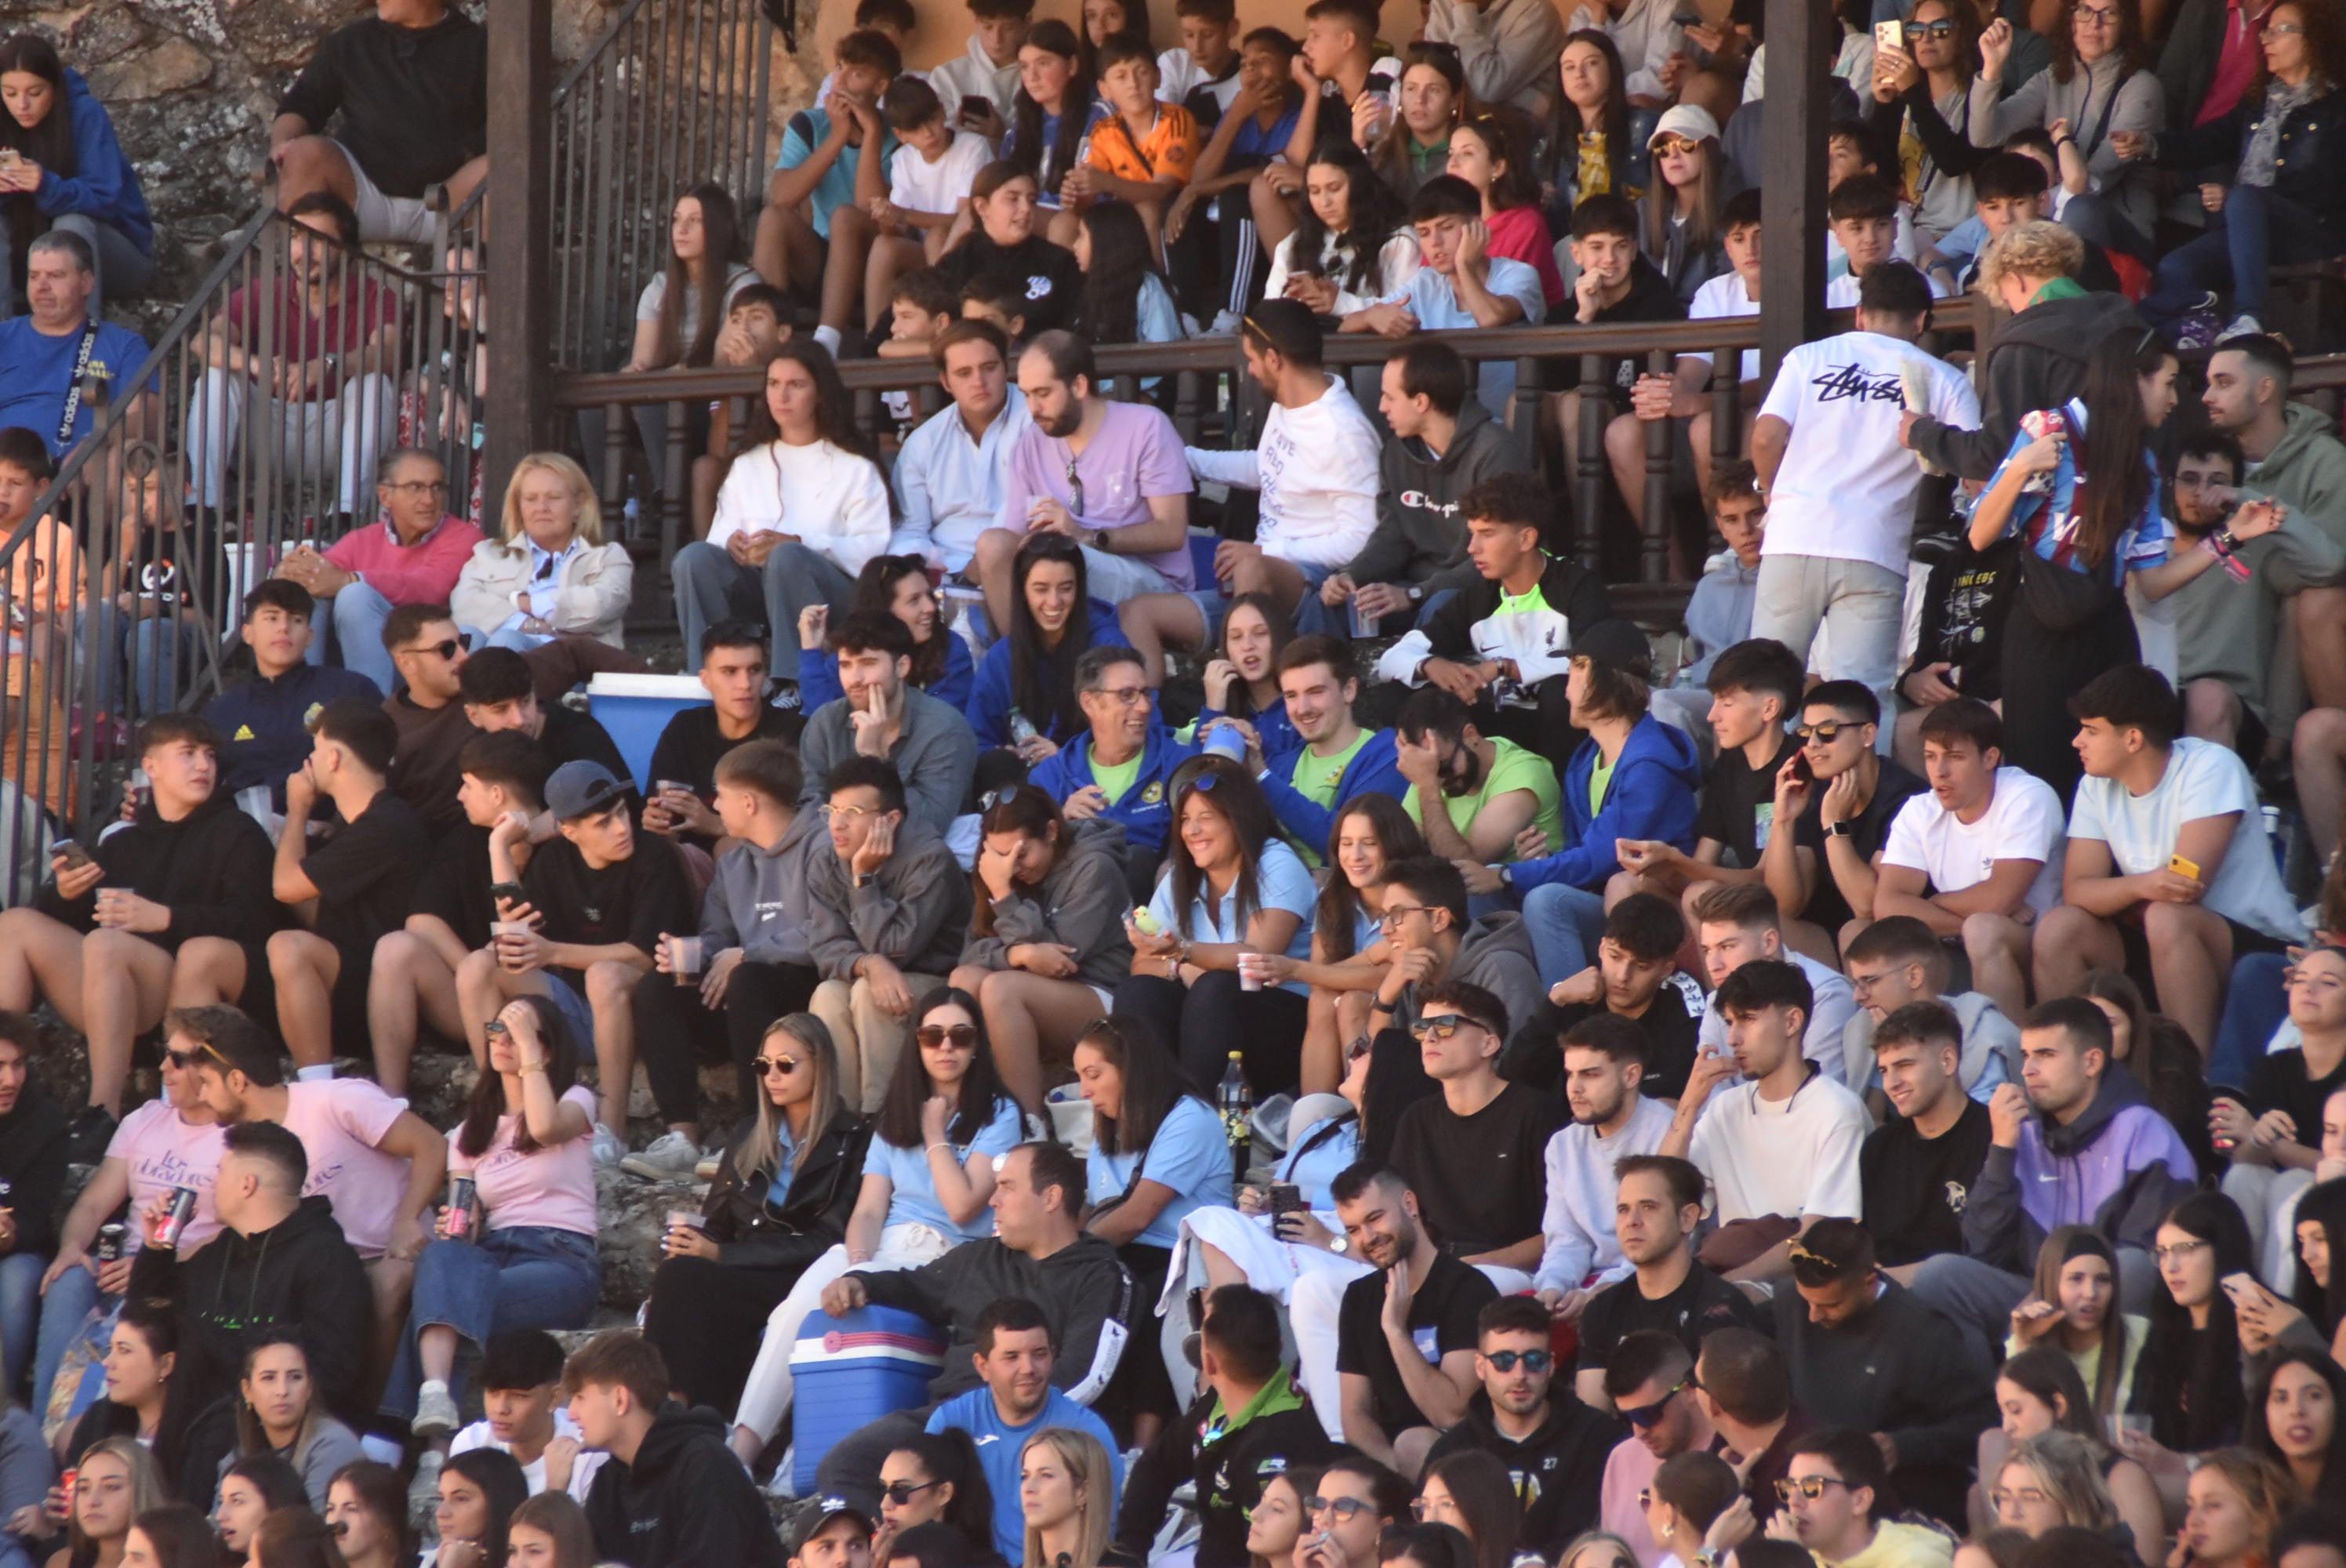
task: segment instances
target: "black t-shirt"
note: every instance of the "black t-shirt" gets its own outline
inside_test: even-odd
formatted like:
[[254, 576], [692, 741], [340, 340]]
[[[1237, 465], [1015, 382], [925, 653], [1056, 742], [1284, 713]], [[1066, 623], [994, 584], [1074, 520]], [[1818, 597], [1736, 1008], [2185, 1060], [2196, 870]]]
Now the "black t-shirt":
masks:
[[597, 870], [588, 867], [575, 843], [559, 837], [538, 848], [522, 876], [525, 899], [543, 918], [542, 934], [556, 943], [593, 946], [627, 942], [651, 955], [661, 934], [698, 930], [682, 862], [672, 846], [653, 835], [638, 835], [630, 858]]
[[[761, 703], [757, 729], [742, 740], [729, 739], [720, 732], [714, 705], [689, 708], [677, 713], [664, 728], [652, 752], [648, 781], [656, 788], [661, 780], [686, 784], [706, 803], [714, 801], [716, 768], [720, 759], [749, 739], [779, 738], [796, 744], [804, 727], [804, 715], [774, 708]], [[709, 848], [716, 840], [687, 832], [681, 840]]]
[[279, 106], [278, 113], [301, 115], [311, 133], [334, 136], [387, 197], [420, 199], [430, 185], [446, 180], [486, 148], [487, 53], [485, 31], [453, 7], [440, 23], [415, 29], [368, 16], [325, 37]]
[[1029, 341], [1041, 331], [1065, 327], [1072, 321], [1082, 294], [1081, 272], [1071, 251], [1035, 235], [1010, 249], [997, 246], [978, 228], [964, 242], [940, 258], [934, 267], [957, 290], [975, 277], [1000, 275], [1024, 283], [1025, 304], [1022, 311]]
[[409, 805], [386, 789], [379, 791], [359, 817], [304, 856], [301, 869], [319, 891], [316, 933], [332, 942], [341, 953], [346, 969], [371, 962], [374, 942], [384, 933], [400, 929], [413, 905], [417, 879], [430, 857], [431, 837]]
[[[1412, 1427], [1430, 1424], [1406, 1391], [1382, 1325], [1388, 1275], [1381, 1270], [1355, 1279], [1346, 1287], [1340, 1307], [1336, 1370], [1365, 1376], [1370, 1380], [1374, 1415], [1389, 1439]], [[1478, 1347], [1477, 1319], [1484, 1306], [1497, 1297], [1497, 1289], [1480, 1270], [1444, 1254], [1438, 1257], [1413, 1295], [1408, 1321], [1415, 1344], [1429, 1364], [1437, 1364], [1447, 1353]]]
[[[1667, 976], [1644, 1014], [1630, 1020], [1646, 1037], [1642, 1090], [1648, 1097], [1674, 1099], [1682, 1095], [1697, 1053], [1704, 999], [1698, 985], [1681, 971]], [[1578, 1003], [1561, 1008], [1544, 999], [1525, 1027], [1517, 1032], [1502, 1056], [1501, 1072], [1511, 1081], [1556, 1095], [1561, 1091], [1562, 1062], [1558, 1041], [1563, 1033], [1604, 1009], [1602, 1003]]]
[[1511, 1082], [1483, 1109], [1464, 1118], [1453, 1113], [1439, 1091], [1417, 1100], [1403, 1112], [1396, 1127], [1390, 1157], [1417, 1196], [1421, 1214], [1445, 1252], [1461, 1257], [1493, 1251], [1540, 1235], [1544, 1210], [1545, 1146], [1566, 1120], [1554, 1095]]
[[[1812, 852], [1816, 864], [1816, 883], [1801, 917], [1834, 935], [1854, 915], [1831, 872], [1821, 810], [1823, 784], [1812, 788], [1809, 803], [1794, 823], [1795, 844]], [[1871, 800], [1863, 811], [1850, 821], [1847, 838], [1861, 858], [1870, 860], [1885, 847], [1892, 821], [1906, 800], [1928, 789], [1927, 784], [1894, 761], [1883, 759]]]
[[537, 742], [550, 770], [572, 760], [590, 760], [603, 766], [623, 782], [632, 786], [633, 775], [616, 744], [602, 725], [590, 715], [575, 711], [557, 701], [543, 709], [544, 725]]
[[[1666, 276], [1641, 255], [1634, 259], [1627, 294], [1613, 305], [1598, 309], [1594, 324], [1684, 321], [1687, 311]], [[1643, 355], [1610, 355], [1603, 360], [1604, 392], [1618, 412], [1628, 412], [1630, 391], [1647, 365]], [[1568, 389], [1580, 385], [1580, 361], [1576, 355], [1550, 362], [1561, 374], [1558, 386]], [[1552, 319], [1566, 322], [1576, 321], [1576, 302], [1568, 294]]]
[[1731, 857], [1728, 863], [1739, 870], [1756, 870], [1772, 819], [1776, 776], [1795, 743], [1788, 733], [1780, 733], [1776, 748], [1766, 764], [1755, 769], [1749, 765], [1741, 748], [1720, 751], [1705, 778], [1696, 829], [1698, 840], [1714, 840], [1726, 846]]
[[1768, 1318], [1742, 1291], [1698, 1262], [1691, 1262], [1687, 1278], [1671, 1294], [1652, 1301], [1643, 1297], [1635, 1275], [1598, 1291], [1588, 1302], [1579, 1327], [1579, 1369], [1602, 1369], [1612, 1352], [1629, 1333], [1654, 1329], [1678, 1338], [1692, 1355], [1698, 1355], [1702, 1337], [1719, 1327], [1746, 1327], [1773, 1335]]
[[495, 879], [488, 847], [489, 830], [465, 822], [441, 838], [415, 889], [413, 912], [434, 916], [444, 921], [469, 950], [486, 947], [491, 938], [490, 926], [496, 917], [489, 890]]
[[2287, 1112], [2297, 1127], [2296, 1144], [2317, 1149], [2320, 1143], [2323, 1108], [2330, 1095], [2346, 1085], [2346, 1059], [2336, 1070], [2319, 1079], [2309, 1077], [2309, 1065], [2301, 1049], [2259, 1054], [2251, 1064], [2247, 1087], [2249, 1108], [2258, 1116], [2276, 1108]]
[[1863, 1224], [1874, 1240], [1881, 1263], [1891, 1268], [1913, 1263], [1933, 1254], [1964, 1252], [1961, 1216], [1991, 1144], [1991, 1120], [1984, 1106], [1966, 1096], [1957, 1123], [1936, 1139], [1923, 1139], [1911, 1120], [1894, 1114], [1866, 1138], [1861, 1151]]

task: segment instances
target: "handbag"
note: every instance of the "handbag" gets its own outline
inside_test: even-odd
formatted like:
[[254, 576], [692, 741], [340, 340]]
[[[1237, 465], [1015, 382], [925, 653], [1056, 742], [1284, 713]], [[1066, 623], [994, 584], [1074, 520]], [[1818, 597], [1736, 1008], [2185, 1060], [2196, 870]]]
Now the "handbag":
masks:
[[2031, 548], [2019, 549], [2019, 597], [2034, 619], [2049, 631], [2070, 631], [2085, 626], [2123, 602], [2123, 587], [2105, 578], [2100, 571], [2076, 571], [2045, 559]]

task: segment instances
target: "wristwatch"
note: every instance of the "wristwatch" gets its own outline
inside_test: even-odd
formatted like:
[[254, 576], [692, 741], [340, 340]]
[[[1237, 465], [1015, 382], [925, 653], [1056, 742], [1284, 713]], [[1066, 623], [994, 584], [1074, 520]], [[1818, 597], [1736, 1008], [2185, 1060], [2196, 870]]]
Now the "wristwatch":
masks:
[[1852, 835], [1853, 830], [1852, 823], [1843, 820], [1824, 826], [1823, 834], [1828, 838], [1845, 838]]

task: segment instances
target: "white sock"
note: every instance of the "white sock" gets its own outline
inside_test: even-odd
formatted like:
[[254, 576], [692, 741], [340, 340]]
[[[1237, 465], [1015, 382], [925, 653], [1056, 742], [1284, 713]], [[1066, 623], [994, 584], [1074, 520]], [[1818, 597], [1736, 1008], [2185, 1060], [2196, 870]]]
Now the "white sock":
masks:
[[303, 1083], [332, 1080], [334, 1067], [329, 1063], [300, 1067], [297, 1071], [297, 1081]]
[[362, 1451], [367, 1458], [395, 1467], [403, 1461], [404, 1455], [402, 1446], [389, 1438], [371, 1433], [360, 1439]]
[[838, 328], [828, 325], [818, 325], [813, 333], [815, 340], [835, 356], [841, 348], [842, 335]]

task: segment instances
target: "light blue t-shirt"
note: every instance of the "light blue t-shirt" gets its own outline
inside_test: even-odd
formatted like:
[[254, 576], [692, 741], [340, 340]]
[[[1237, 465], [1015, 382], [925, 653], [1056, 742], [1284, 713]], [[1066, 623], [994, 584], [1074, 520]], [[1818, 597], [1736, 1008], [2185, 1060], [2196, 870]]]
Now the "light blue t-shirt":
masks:
[[779, 1208], [787, 1203], [789, 1191], [795, 1178], [796, 1145], [787, 1121], [778, 1118], [779, 1163], [770, 1184], [768, 1201]]
[[[1403, 305], [1416, 319], [1421, 331], [1469, 330], [1482, 326], [1459, 301], [1454, 280], [1427, 267], [1418, 270], [1407, 287], [1385, 301]], [[1515, 299], [1524, 311], [1520, 325], [1537, 326], [1544, 322], [1547, 308], [1538, 272], [1529, 264], [1508, 258], [1490, 257], [1485, 286], [1494, 296]], [[1485, 362], [1478, 372], [1477, 396], [1494, 418], [1504, 422], [1515, 381], [1515, 361], [1496, 360]]]
[[1320, 1212], [1332, 1209], [1331, 1186], [1335, 1177], [1359, 1158], [1359, 1121], [1354, 1117], [1321, 1138], [1318, 1135], [1336, 1119], [1331, 1117], [1318, 1119], [1291, 1139], [1290, 1147], [1277, 1168], [1277, 1179], [1298, 1186], [1308, 1207]]
[[[924, 1147], [901, 1148], [876, 1135], [870, 1140], [862, 1175], [885, 1176], [892, 1186], [885, 1224], [918, 1224], [929, 1227], [950, 1239], [981, 1239], [993, 1234], [993, 1215], [985, 1208], [965, 1225], [953, 1222], [937, 1196]], [[973, 1152], [999, 1156], [1024, 1141], [1024, 1125], [1015, 1102], [999, 1095], [994, 1102], [994, 1115], [971, 1144], [952, 1145], [955, 1164], [965, 1163]]]
[[1169, 1187], [1175, 1195], [1135, 1241], [1168, 1249], [1178, 1242], [1181, 1219], [1201, 1206], [1235, 1207], [1232, 1159], [1221, 1120], [1202, 1100], [1184, 1095], [1167, 1115], [1145, 1152], [1107, 1155], [1095, 1143], [1087, 1158], [1087, 1198], [1096, 1206], [1121, 1196], [1133, 1184], [1136, 1162], [1141, 1176]]
[[1025, 1523], [1021, 1496], [1021, 1454], [1027, 1439], [1047, 1427], [1067, 1427], [1094, 1436], [1109, 1455], [1117, 1495], [1120, 1495], [1123, 1474], [1121, 1453], [1109, 1428], [1100, 1417], [1055, 1387], [1049, 1390], [1040, 1410], [1031, 1421], [1015, 1427], [1003, 1420], [991, 1390], [982, 1385], [944, 1402], [930, 1415], [924, 1430], [931, 1434], [955, 1428], [970, 1434], [993, 1493], [994, 1544], [1006, 1563], [1024, 1562]]
[[[869, 149], [844, 144], [831, 165], [817, 183], [809, 202], [812, 226], [820, 236], [828, 239], [832, 211], [842, 203], [853, 203], [859, 159]], [[809, 159], [830, 136], [832, 123], [826, 109], [813, 108], [790, 116], [775, 165], [776, 171], [792, 169]], [[900, 148], [895, 136], [883, 128], [881, 156], [884, 168]]]
[[[1280, 910], [1297, 914], [1300, 922], [1285, 955], [1309, 962], [1318, 890], [1311, 872], [1282, 841], [1269, 842], [1257, 867], [1258, 906], [1263, 910]], [[1238, 919], [1236, 879], [1229, 891], [1216, 902], [1201, 882], [1191, 920], [1177, 920], [1172, 902], [1172, 878], [1161, 880], [1148, 907], [1165, 930], [1183, 934], [1198, 942], [1236, 943], [1245, 941], [1244, 924]], [[1309, 985], [1293, 982], [1283, 988], [1308, 996]]]

